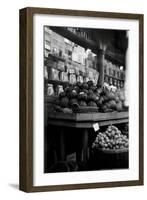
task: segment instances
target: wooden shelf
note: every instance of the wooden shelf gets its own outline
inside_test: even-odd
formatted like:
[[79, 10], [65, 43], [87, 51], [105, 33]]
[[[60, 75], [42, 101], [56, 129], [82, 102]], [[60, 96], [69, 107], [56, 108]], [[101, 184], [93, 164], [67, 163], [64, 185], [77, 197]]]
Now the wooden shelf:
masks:
[[93, 128], [93, 124], [95, 123], [99, 123], [99, 126], [104, 126], [108, 125], [115, 124], [127, 123], [128, 121], [129, 116], [127, 111], [123, 112], [119, 112], [115, 111], [114, 112], [108, 113], [87, 113], [89, 114], [84, 113], [80, 113], [74, 114], [76, 113], [71, 114], [59, 113], [48, 113], [48, 124], [52, 125], [69, 127], [82, 128]]
[[[83, 37], [81, 37], [74, 33], [70, 31], [63, 27], [50, 27], [50, 29], [56, 32], [64, 37], [81, 46], [87, 49], [87, 48], [92, 50], [93, 52], [97, 54], [99, 50], [99, 48], [94, 41], [87, 39], [86, 39]], [[123, 55], [115, 53], [109, 52], [111, 51], [106, 51], [105, 53], [105, 57], [115, 63], [117, 63], [124, 66], [125, 64], [125, 57]]]
[[48, 80], [48, 83], [56, 85], [64, 85], [69, 84], [69, 82], [65, 82], [56, 80]]
[[124, 79], [118, 78], [111, 75], [105, 74], [103, 75], [106, 76], [110, 78], [116, 79], [122, 81], [126, 81]]
[[125, 57], [119, 54], [119, 55], [115, 53], [109, 52], [111, 51], [106, 51], [105, 54], [105, 58], [112, 61], [113, 62], [117, 64], [125, 66]]
[[56, 101], [58, 97], [56, 96], [47, 96], [47, 94], [44, 98], [44, 102], [47, 103], [52, 103]]
[[70, 40], [78, 45], [83, 47], [87, 49], [87, 48], [92, 50], [94, 50], [92, 51], [96, 53], [98, 51], [98, 47], [94, 41], [87, 39], [86, 39], [83, 37], [81, 37], [74, 33], [70, 31], [63, 27], [50, 27], [50, 29], [61, 35], [66, 38]]
[[55, 55], [49, 53], [48, 57], [45, 57], [48, 58], [49, 57], [54, 59], [55, 60], [60, 60], [64, 62], [65, 62], [65, 59], [59, 56]]

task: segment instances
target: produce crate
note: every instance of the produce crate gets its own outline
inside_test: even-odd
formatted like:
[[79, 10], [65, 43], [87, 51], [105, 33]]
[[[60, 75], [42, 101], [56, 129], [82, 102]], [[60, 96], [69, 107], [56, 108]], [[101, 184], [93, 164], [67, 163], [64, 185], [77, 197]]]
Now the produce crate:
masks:
[[119, 169], [128, 168], [129, 166], [129, 150], [127, 149], [104, 149], [96, 148], [92, 150], [91, 159], [92, 167], [95, 169]]

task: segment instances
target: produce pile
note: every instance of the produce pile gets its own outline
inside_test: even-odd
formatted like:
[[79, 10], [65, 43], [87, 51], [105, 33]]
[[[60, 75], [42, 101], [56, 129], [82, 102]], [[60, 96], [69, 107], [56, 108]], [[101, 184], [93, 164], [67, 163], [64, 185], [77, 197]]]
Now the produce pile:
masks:
[[115, 90], [109, 86], [107, 85], [105, 85], [101, 88], [94, 85], [92, 81], [88, 81], [87, 83], [82, 83], [78, 82], [74, 85], [67, 85], [64, 87], [64, 91], [59, 94], [59, 97], [56, 103], [56, 105], [57, 105], [62, 108], [67, 108], [72, 109], [73, 105], [75, 104], [81, 107], [97, 107], [100, 112], [106, 112], [115, 111], [113, 110], [119, 111], [119, 112], [123, 110], [125, 98], [124, 97], [124, 92], [120, 91], [115, 88]]
[[124, 110], [125, 106], [125, 98], [124, 91], [120, 89], [117, 89], [113, 86], [109, 86], [108, 84], [104, 84], [104, 85], [100, 93], [100, 97], [97, 103], [97, 105], [101, 108], [99, 109], [103, 112], [107, 112], [117, 110], [115, 111], [122, 112], [120, 111]]
[[129, 141], [127, 136], [122, 134], [121, 132], [116, 126], [110, 125], [106, 130], [106, 131], [102, 133], [103, 132], [99, 132], [97, 135], [95, 140], [92, 145], [92, 148], [97, 148], [105, 150], [106, 149], [127, 149], [129, 145]]
[[74, 85], [67, 85], [64, 90], [64, 92], [60, 93], [59, 98], [60, 102], [59, 102], [61, 107], [72, 107], [72, 105], [76, 103], [77, 104], [80, 106], [90, 106], [97, 107], [97, 102], [99, 98], [99, 94], [96, 86], [94, 86], [92, 81], [88, 81], [87, 83], [81, 83], [79, 82]]

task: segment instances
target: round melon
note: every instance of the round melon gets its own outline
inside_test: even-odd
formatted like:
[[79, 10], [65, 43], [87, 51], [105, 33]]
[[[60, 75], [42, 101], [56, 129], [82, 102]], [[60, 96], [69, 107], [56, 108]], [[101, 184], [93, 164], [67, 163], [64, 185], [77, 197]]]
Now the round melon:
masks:
[[60, 101], [60, 106], [63, 107], [68, 107], [69, 99], [66, 97], [62, 97]]
[[72, 106], [74, 104], [78, 103], [77, 99], [75, 98], [73, 98], [69, 100], [69, 105]]
[[120, 102], [119, 101], [116, 105], [116, 110], [119, 112], [123, 111], [122, 110], [122, 103]]
[[114, 100], [110, 100], [112, 101], [109, 101], [110, 107], [112, 109], [116, 109], [116, 102]]
[[80, 101], [77, 103], [81, 106], [87, 106], [87, 103], [86, 102], [81, 100], [82, 101]]
[[97, 107], [97, 105], [94, 101], [90, 101], [88, 104], [88, 106], [93, 107]]

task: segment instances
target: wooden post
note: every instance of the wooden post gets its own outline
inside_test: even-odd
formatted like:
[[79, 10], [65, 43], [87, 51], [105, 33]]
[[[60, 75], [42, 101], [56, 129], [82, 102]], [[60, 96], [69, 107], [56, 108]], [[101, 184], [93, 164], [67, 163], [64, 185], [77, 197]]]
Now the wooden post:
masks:
[[62, 126], [60, 129], [60, 160], [63, 161], [65, 160], [65, 142], [64, 129]]
[[88, 129], [86, 128], [84, 129], [83, 130], [83, 135], [82, 140], [83, 138], [82, 143], [82, 149], [83, 153], [82, 151], [83, 155], [82, 158], [83, 156], [83, 160], [82, 161], [86, 162], [88, 158]]
[[104, 82], [104, 66], [105, 52], [103, 50], [99, 50], [97, 55], [98, 59], [98, 69], [97, 70], [99, 71], [100, 75], [99, 80], [99, 84], [102, 86]]

